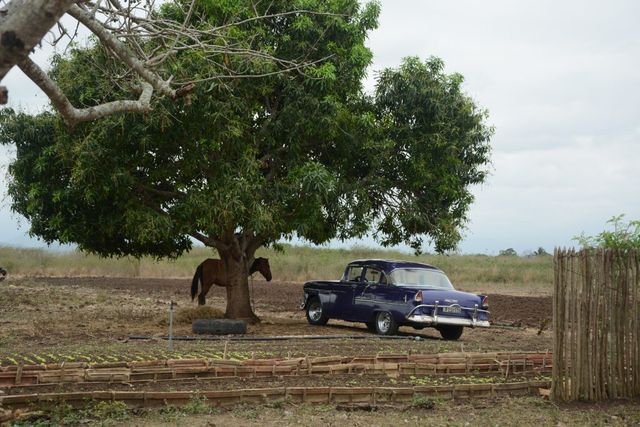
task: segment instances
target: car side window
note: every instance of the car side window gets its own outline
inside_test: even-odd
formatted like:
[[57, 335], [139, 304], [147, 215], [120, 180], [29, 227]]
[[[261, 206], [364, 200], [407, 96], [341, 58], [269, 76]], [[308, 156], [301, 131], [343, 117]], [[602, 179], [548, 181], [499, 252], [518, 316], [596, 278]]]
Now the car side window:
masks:
[[364, 267], [360, 266], [353, 266], [348, 268], [345, 279], [350, 282], [360, 282]]
[[385, 284], [387, 283], [385, 275], [380, 270], [373, 268], [368, 268], [366, 269], [365, 276], [366, 282], [370, 283], [371, 284]]

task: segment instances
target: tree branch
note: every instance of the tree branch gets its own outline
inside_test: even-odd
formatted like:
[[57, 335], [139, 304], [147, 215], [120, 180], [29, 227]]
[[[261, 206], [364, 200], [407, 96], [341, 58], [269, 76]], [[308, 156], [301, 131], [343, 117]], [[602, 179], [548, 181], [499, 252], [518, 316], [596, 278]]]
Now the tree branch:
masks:
[[248, 255], [249, 254], [252, 258], [259, 247], [263, 246], [264, 242], [264, 238], [263, 237], [259, 235], [254, 235], [256, 236], [253, 236], [248, 239], [245, 251]]
[[223, 239], [227, 247], [225, 252], [229, 252], [236, 260], [240, 260], [243, 256], [243, 252], [240, 246], [239, 240], [234, 231], [234, 227], [229, 227], [224, 233]]
[[185, 193], [179, 191], [163, 190], [150, 187], [137, 182], [136, 183], [137, 188], [142, 192], [150, 193], [167, 199], [183, 199], [186, 197]]
[[101, 40], [103, 44], [110, 48], [117, 57], [126, 64], [142, 78], [147, 82], [152, 85], [155, 90], [173, 99], [177, 97], [176, 91], [171, 88], [169, 82], [163, 80], [155, 73], [147, 69], [142, 61], [138, 59], [134, 53], [123, 43], [112, 34], [99, 22], [94, 19], [91, 14], [77, 5], [70, 6], [68, 13], [84, 25], [91, 31]]
[[229, 246], [215, 239], [210, 238], [198, 232], [193, 232], [189, 233], [190, 236], [204, 244], [210, 247], [214, 247], [218, 250], [224, 252], [229, 250]]
[[143, 82], [142, 84], [143, 90], [138, 100], [123, 100], [110, 102], [91, 107], [80, 109], [74, 107], [56, 83], [36, 64], [29, 57], [18, 64], [21, 70], [35, 83], [40, 87], [50, 99], [52, 103], [62, 116], [67, 124], [72, 127], [80, 122], [93, 120], [107, 116], [119, 112], [132, 112], [145, 113], [151, 111], [150, 102], [153, 91], [152, 87], [149, 83]]
[[10, 69], [28, 56], [33, 49], [64, 14], [76, 1], [72, 0], [12, 0], [7, 6], [0, 11], [0, 81]]

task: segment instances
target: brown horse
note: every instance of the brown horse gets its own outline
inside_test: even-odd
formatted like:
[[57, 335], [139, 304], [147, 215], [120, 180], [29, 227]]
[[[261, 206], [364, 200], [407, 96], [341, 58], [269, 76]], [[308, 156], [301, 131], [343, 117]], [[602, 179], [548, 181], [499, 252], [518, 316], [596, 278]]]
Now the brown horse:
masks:
[[[203, 306], [206, 302], [205, 297], [209, 290], [213, 284], [224, 287], [228, 286], [227, 279], [227, 274], [224, 262], [219, 259], [213, 259], [209, 258], [202, 262], [197, 268], [192, 281], [191, 291], [192, 301], [198, 294], [198, 304]], [[249, 275], [258, 272], [262, 274], [267, 281], [271, 281], [272, 275], [268, 259], [259, 257], [255, 259], [249, 271]]]

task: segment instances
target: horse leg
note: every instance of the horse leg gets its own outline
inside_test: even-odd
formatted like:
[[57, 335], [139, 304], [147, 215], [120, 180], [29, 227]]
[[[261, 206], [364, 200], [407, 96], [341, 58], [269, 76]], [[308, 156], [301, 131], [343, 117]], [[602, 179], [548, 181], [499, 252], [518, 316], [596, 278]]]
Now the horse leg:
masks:
[[199, 296], [198, 297], [198, 304], [201, 305], [205, 305], [206, 303], [206, 295], [208, 292], [211, 286], [210, 282], [206, 284], [202, 282], [202, 284], [201, 282], [202, 289]]

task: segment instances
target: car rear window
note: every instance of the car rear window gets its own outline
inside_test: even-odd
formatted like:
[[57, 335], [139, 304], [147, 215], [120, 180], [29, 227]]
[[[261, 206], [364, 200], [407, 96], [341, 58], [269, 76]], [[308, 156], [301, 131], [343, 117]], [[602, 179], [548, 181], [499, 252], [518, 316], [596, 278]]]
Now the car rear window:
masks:
[[446, 275], [440, 271], [427, 269], [413, 268], [399, 268], [392, 271], [389, 276], [391, 282], [396, 285], [420, 288], [451, 290], [454, 289], [453, 286]]

